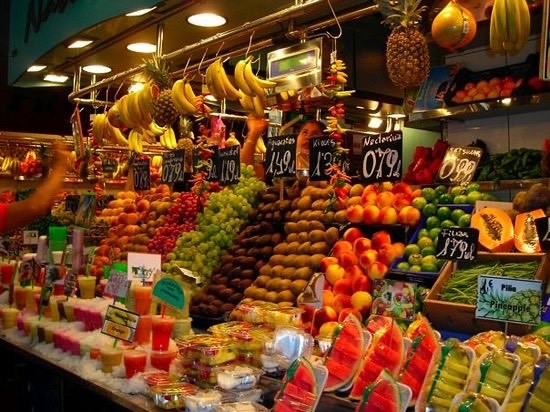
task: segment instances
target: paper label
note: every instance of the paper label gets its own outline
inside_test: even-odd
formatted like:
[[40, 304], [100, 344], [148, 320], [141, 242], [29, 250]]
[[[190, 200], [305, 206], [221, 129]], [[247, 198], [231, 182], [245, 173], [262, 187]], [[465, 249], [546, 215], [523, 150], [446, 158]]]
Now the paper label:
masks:
[[181, 310], [184, 308], [185, 302], [185, 295], [184, 291], [182, 287], [178, 282], [170, 278], [166, 277], [161, 279], [155, 284], [153, 289], [152, 296], [174, 308]]
[[122, 272], [118, 271], [111, 271], [109, 277], [107, 284], [105, 287], [105, 292], [110, 295], [125, 298], [127, 294], [128, 288], [128, 277], [127, 273]]
[[139, 320], [139, 316], [137, 313], [131, 312], [116, 306], [109, 305], [106, 312], [105, 318], [101, 332], [112, 337], [129, 342], [133, 342], [136, 328]]

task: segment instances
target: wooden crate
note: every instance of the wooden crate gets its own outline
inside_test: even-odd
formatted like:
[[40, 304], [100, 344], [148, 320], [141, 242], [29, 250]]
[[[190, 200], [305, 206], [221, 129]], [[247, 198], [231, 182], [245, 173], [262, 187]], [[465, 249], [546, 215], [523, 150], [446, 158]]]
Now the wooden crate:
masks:
[[[440, 293], [443, 287], [452, 274], [454, 265], [449, 264], [444, 267], [441, 273], [424, 302], [424, 306], [427, 316], [433, 325], [438, 329], [475, 334], [482, 331], [493, 330], [505, 330], [505, 322], [475, 319], [475, 306], [442, 301], [440, 299]], [[524, 262], [536, 260], [540, 262], [535, 278], [546, 282], [550, 274], [550, 263], [547, 255], [543, 253], [533, 254], [511, 253], [487, 253], [479, 252], [477, 261], [485, 262], [487, 261], [498, 260], [506, 262]], [[523, 335], [529, 332], [530, 326], [512, 323], [508, 323], [508, 333], [511, 334]]]

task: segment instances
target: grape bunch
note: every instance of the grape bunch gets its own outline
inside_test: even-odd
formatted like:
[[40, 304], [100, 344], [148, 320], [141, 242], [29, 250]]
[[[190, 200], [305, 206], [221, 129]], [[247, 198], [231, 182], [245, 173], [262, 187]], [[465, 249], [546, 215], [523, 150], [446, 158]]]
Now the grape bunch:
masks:
[[168, 211], [165, 223], [157, 229], [154, 237], [149, 242], [147, 246], [150, 253], [156, 253], [161, 254], [162, 260], [166, 262], [167, 254], [173, 250], [176, 244], [177, 238], [183, 233], [191, 231], [195, 228], [200, 207], [199, 198], [195, 193], [187, 192], [182, 192]]
[[224, 188], [222, 191], [210, 194], [208, 201], [203, 211], [198, 215], [196, 228], [181, 235], [176, 241], [174, 250], [166, 256], [168, 261], [164, 266], [163, 270], [169, 270], [174, 266], [185, 268], [200, 276], [205, 281], [212, 275], [213, 269], [217, 266], [221, 256], [233, 242], [234, 239], [247, 220], [249, 212], [253, 209], [258, 192], [265, 189], [265, 184], [255, 177], [252, 167], [243, 165], [241, 169], [241, 177], [238, 184]]

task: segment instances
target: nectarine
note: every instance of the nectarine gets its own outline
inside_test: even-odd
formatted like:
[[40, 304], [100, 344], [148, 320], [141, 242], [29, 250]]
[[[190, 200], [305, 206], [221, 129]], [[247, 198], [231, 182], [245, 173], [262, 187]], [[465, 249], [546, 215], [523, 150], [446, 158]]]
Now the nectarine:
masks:
[[350, 315], [354, 316], [361, 322], [363, 321], [363, 317], [361, 313], [356, 309], [352, 307], [348, 307], [350, 308], [344, 308], [339, 314], [338, 318], [338, 322], [342, 322]]
[[384, 244], [391, 244], [391, 238], [389, 233], [383, 230], [374, 233], [371, 237], [371, 246], [372, 248], [377, 250]]
[[380, 217], [380, 211], [379, 207], [373, 204], [369, 205], [364, 206], [363, 213], [363, 223], [368, 224], [374, 224], [379, 223]]
[[339, 295], [340, 294], [351, 295], [352, 293], [352, 283], [351, 279], [343, 278], [336, 281], [333, 286], [333, 292], [335, 296]]
[[372, 290], [372, 281], [368, 276], [364, 275], [363, 276], [357, 277], [352, 281], [352, 292], [364, 291], [370, 293]]
[[343, 279], [345, 274], [345, 269], [338, 264], [332, 264], [326, 269], [325, 273], [326, 281], [332, 285], [334, 285], [339, 279]]
[[333, 306], [335, 312], [339, 314], [343, 309], [351, 307], [351, 298], [349, 295], [345, 294], [337, 294], [334, 301]]
[[342, 239], [351, 243], [352, 244], [354, 243], [356, 239], [363, 237], [364, 235], [360, 229], [356, 227], [349, 227], [344, 233]]
[[332, 256], [336, 257], [337, 258], [344, 252], [352, 252], [353, 250], [353, 244], [345, 240], [338, 240], [334, 245], [332, 251]]
[[338, 257], [338, 261], [340, 265], [341, 266], [345, 269], [349, 267], [358, 263], [358, 258], [355, 252], [351, 251], [346, 251], [341, 253]]
[[356, 205], [352, 205], [347, 208], [346, 211], [346, 216], [349, 222], [354, 223], [358, 223], [362, 222], [363, 218], [363, 208], [361, 205], [357, 204]]
[[353, 244], [353, 249], [356, 254], [359, 255], [365, 251], [371, 249], [372, 245], [371, 244], [371, 240], [367, 238], [363, 237], [359, 237], [361, 238], [356, 239], [354, 243]]
[[397, 211], [394, 207], [390, 206], [385, 206], [381, 208], [380, 213], [380, 223], [385, 224], [391, 225], [392, 224], [396, 224], [398, 221], [398, 216]]

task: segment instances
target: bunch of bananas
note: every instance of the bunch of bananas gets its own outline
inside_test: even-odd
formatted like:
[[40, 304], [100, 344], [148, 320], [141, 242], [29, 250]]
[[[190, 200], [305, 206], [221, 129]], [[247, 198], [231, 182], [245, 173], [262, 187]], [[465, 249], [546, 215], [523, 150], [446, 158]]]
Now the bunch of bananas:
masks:
[[256, 142], [255, 149], [255, 153], [261, 154], [265, 154], [266, 152], [266, 146], [262, 136], [259, 136]]
[[235, 132], [231, 131], [229, 134], [229, 138], [225, 140], [225, 147], [238, 145], [240, 146], [240, 142], [239, 141], [236, 137]]
[[162, 156], [158, 155], [154, 155], [151, 160], [151, 166], [158, 169], [162, 166]]
[[99, 113], [94, 116], [92, 123], [92, 134], [96, 143], [101, 146], [106, 144], [107, 142], [118, 146], [128, 146], [128, 141], [126, 138], [118, 128], [113, 126], [109, 121], [107, 117], [104, 113]]
[[226, 99], [235, 101], [240, 99], [243, 95], [242, 91], [238, 90], [231, 82], [228, 77], [223, 66], [221, 59], [218, 59], [208, 67], [206, 71], [206, 84], [210, 94], [218, 100]]
[[1, 173], [9, 173], [13, 176], [17, 176], [20, 175], [20, 169], [21, 161], [17, 158], [10, 156], [5, 156], [2, 161], [0, 168]]
[[178, 79], [173, 85], [171, 91], [171, 98], [174, 105], [180, 114], [185, 115], [195, 115], [204, 114], [210, 112], [210, 108], [205, 103], [203, 95], [195, 95], [190, 82], [186, 79]]
[[239, 102], [245, 111], [258, 117], [263, 118], [264, 116], [264, 109], [266, 106], [266, 90], [275, 87], [277, 83], [262, 79], [255, 75], [252, 69], [252, 63], [253, 57], [249, 56], [248, 58], [241, 60], [236, 64], [234, 73], [236, 83], [242, 93], [242, 97], [239, 98]]
[[165, 132], [161, 135], [160, 136], [160, 144], [164, 147], [168, 149], [173, 150], [177, 148], [177, 142], [174, 130], [170, 127], [168, 127]]
[[110, 109], [116, 112], [121, 123], [129, 128], [135, 128], [139, 126], [147, 126], [152, 120], [152, 115], [151, 115], [154, 97], [152, 82], [148, 82], [142, 90], [124, 96], [115, 102], [114, 106]]
[[490, 24], [490, 49], [498, 53], [503, 52], [517, 52], [521, 50], [527, 42], [530, 31], [530, 17], [528, 5], [526, 0], [494, 0]]

